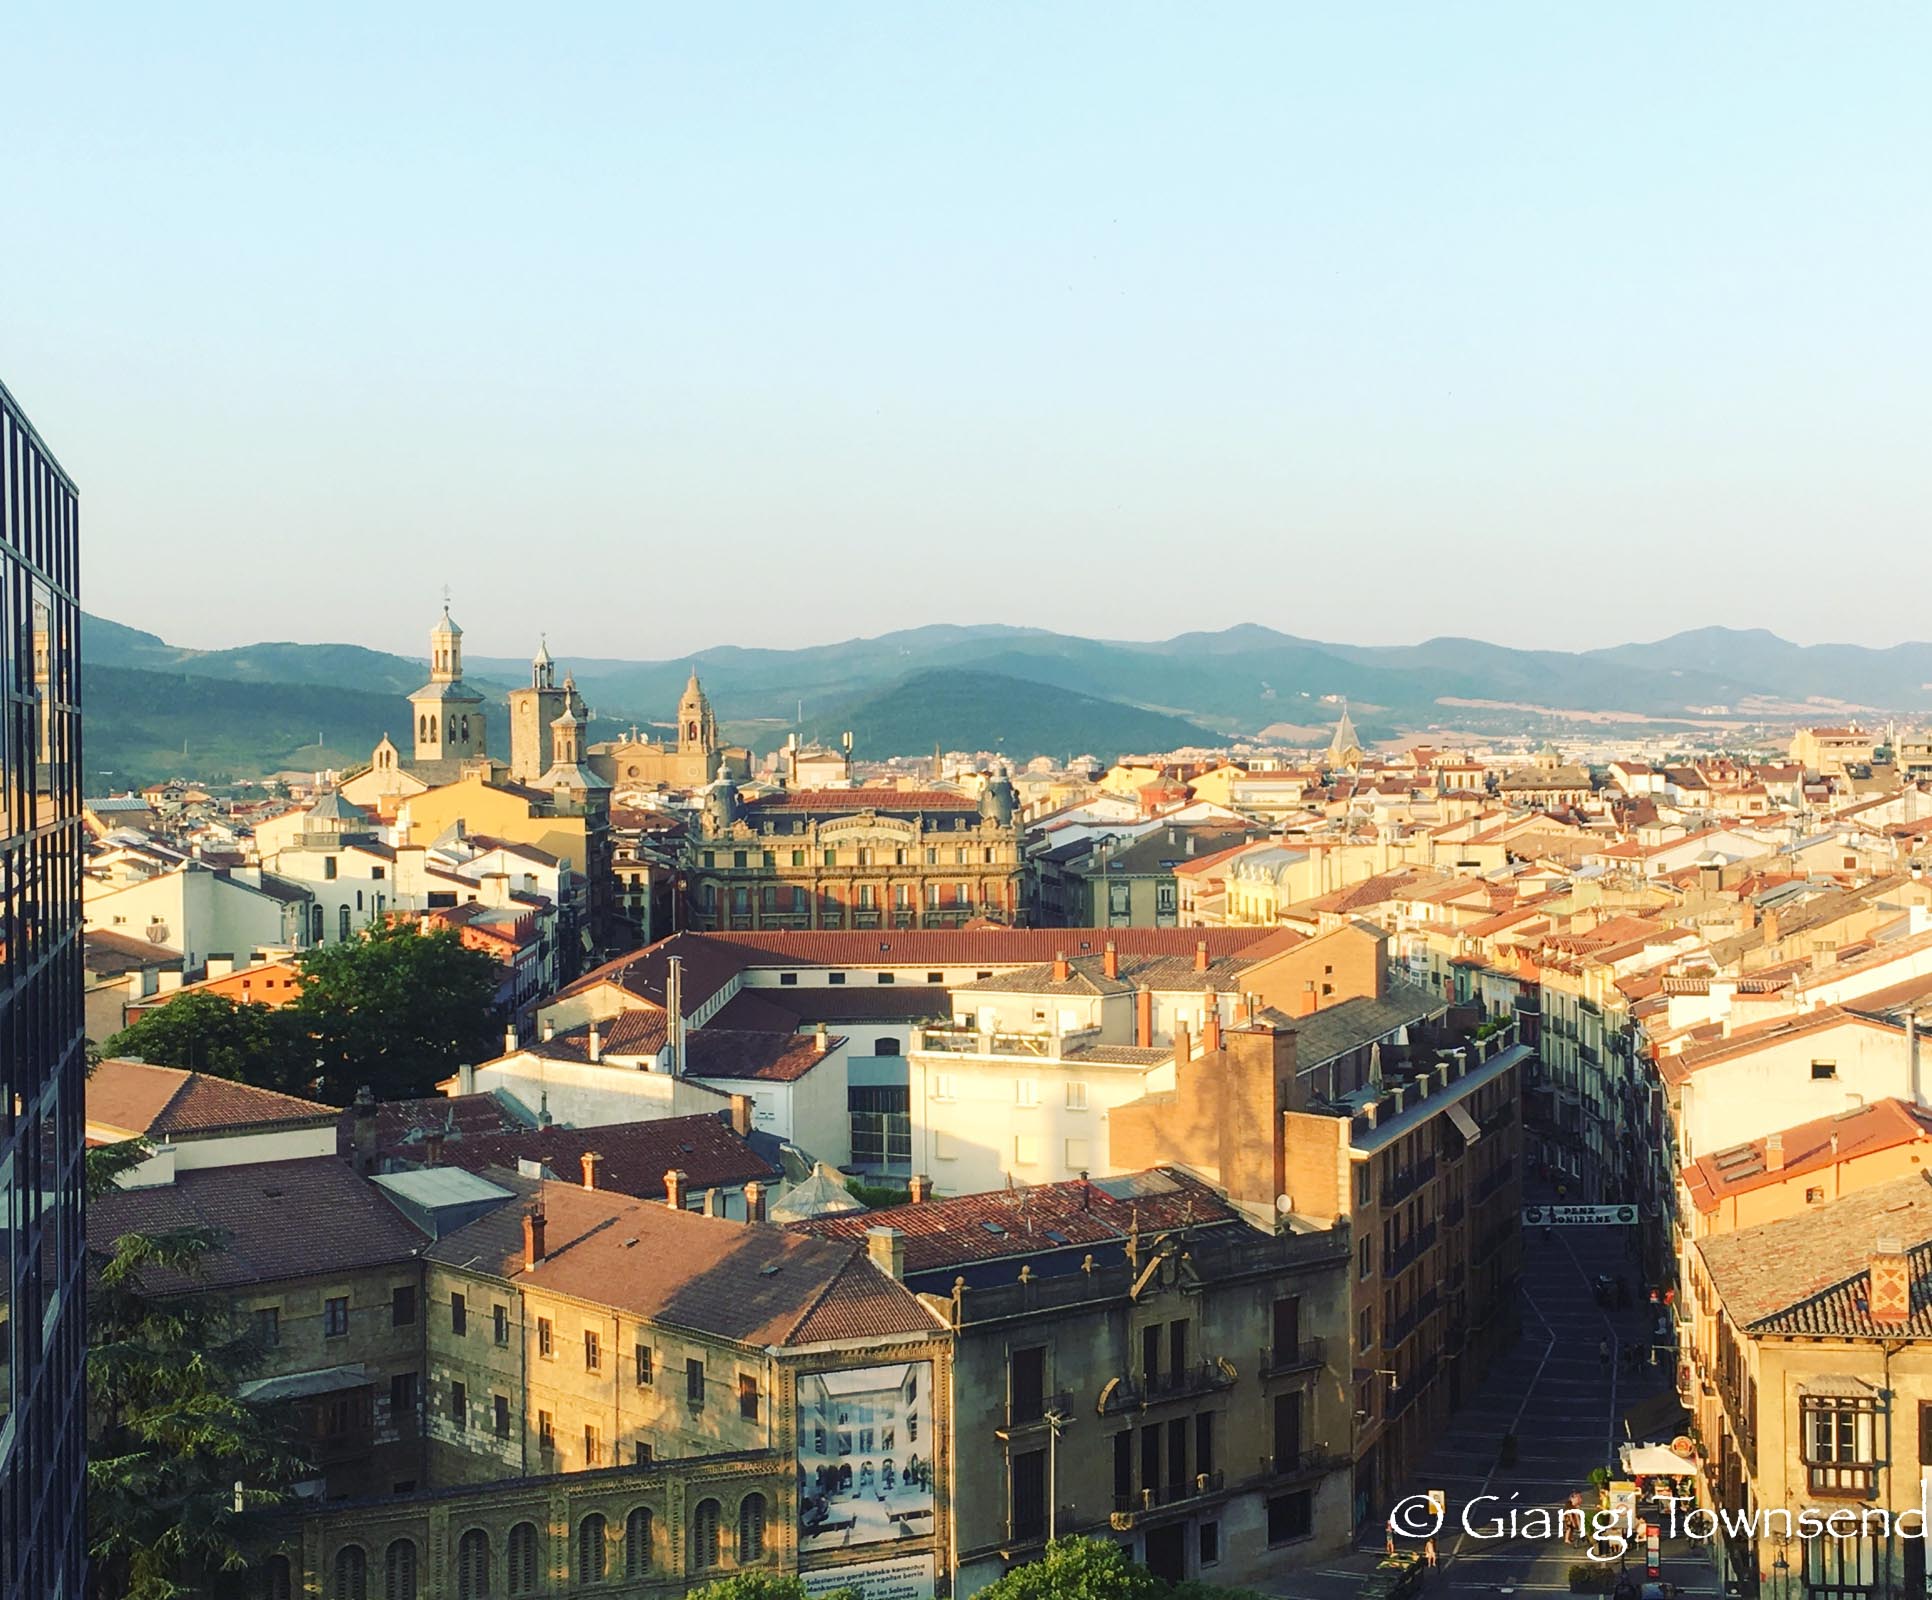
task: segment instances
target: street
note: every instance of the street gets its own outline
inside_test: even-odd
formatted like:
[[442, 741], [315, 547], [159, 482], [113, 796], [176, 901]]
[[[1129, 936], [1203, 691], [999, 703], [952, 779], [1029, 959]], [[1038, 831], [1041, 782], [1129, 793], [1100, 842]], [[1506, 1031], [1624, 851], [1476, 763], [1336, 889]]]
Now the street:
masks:
[[[1633, 1377], [1616, 1355], [1625, 1344], [1647, 1344], [1648, 1314], [1625, 1228], [1559, 1227], [1547, 1242], [1539, 1229], [1527, 1230], [1524, 1251], [1525, 1310], [1522, 1337], [1443, 1433], [1418, 1480], [1405, 1486], [1404, 1500], [1437, 1489], [1447, 1497], [1445, 1529], [1436, 1542], [1442, 1569], [1428, 1578], [1425, 1589], [1497, 1594], [1569, 1592], [1568, 1572], [1584, 1555], [1554, 1532], [1555, 1516], [1578, 1490], [1595, 1507], [1589, 1476], [1593, 1468], [1615, 1465], [1621, 1418], [1631, 1405], [1666, 1391], [1669, 1371], [1644, 1364]], [[1262, 1591], [1289, 1600], [1336, 1600], [1359, 1591], [1384, 1553], [1386, 1506], [1348, 1555], [1298, 1570], [1287, 1565]], [[1686, 1540], [1664, 1540], [1661, 1577], [1691, 1595], [1717, 1593], [1716, 1577], [1701, 1550]], [[1622, 1312], [1598, 1306], [1592, 1284], [1599, 1273], [1630, 1283], [1632, 1305]], [[1634, 1542], [1627, 1562], [1636, 1581], [1644, 1581], [1645, 1551]], [[1498, 1462], [1505, 1433], [1518, 1438], [1514, 1464]], [[1419, 1529], [1428, 1514], [1412, 1501], [1403, 1516]], [[1397, 1540], [1400, 1547], [1419, 1550], [1421, 1538]], [[1613, 1355], [1606, 1365], [1599, 1348], [1608, 1339]]]

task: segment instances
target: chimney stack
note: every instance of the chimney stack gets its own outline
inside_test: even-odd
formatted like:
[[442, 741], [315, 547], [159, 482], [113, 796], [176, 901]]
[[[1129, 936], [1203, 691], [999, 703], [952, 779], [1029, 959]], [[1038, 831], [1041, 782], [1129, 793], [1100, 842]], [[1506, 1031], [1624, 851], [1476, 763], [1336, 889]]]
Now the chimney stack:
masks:
[[909, 1202], [916, 1205], [925, 1203], [931, 1195], [931, 1178], [924, 1174], [915, 1174], [908, 1180]]
[[587, 1151], [581, 1154], [582, 1183], [584, 1190], [596, 1190], [598, 1186], [597, 1177], [599, 1166], [603, 1158], [599, 1153]]
[[1898, 1326], [1909, 1322], [1912, 1312], [1911, 1274], [1909, 1258], [1898, 1238], [1882, 1236], [1876, 1242], [1868, 1267], [1868, 1314], [1874, 1324]]
[[426, 1132], [424, 1139], [424, 1165], [433, 1167], [439, 1164], [445, 1137], [443, 1130], [434, 1129]]
[[715, 1187], [708, 1187], [703, 1193], [701, 1203], [702, 1215], [709, 1217], [715, 1217], [720, 1215], [718, 1200], [718, 1192]]
[[1064, 983], [1069, 981], [1071, 973], [1070, 963], [1064, 951], [1060, 951], [1055, 954], [1052, 969], [1052, 981], [1056, 983]]
[[903, 1279], [905, 1267], [905, 1237], [899, 1230], [886, 1226], [876, 1226], [867, 1229], [866, 1240], [868, 1254], [875, 1267], [896, 1279]]
[[1173, 1058], [1177, 1067], [1185, 1064], [1192, 1059], [1192, 1045], [1187, 1023], [1177, 1019], [1174, 1029], [1174, 1045]]
[[817, 1025], [814, 1036], [814, 1048], [821, 1054], [828, 1052], [830, 1048], [829, 1031], [827, 1024], [821, 1020]]
[[734, 1133], [741, 1137], [749, 1136], [752, 1124], [752, 1100], [750, 1096], [742, 1093], [733, 1093], [730, 1097], [730, 1124]]
[[545, 1259], [545, 1241], [546, 1219], [539, 1205], [524, 1214], [523, 1223], [525, 1263], [526, 1270], [531, 1269]]
[[587, 1051], [590, 1062], [596, 1063], [601, 1061], [602, 1045], [599, 1023], [593, 1019], [589, 1025], [587, 1041]]
[[1104, 975], [1111, 980], [1117, 980], [1119, 976], [1119, 967], [1117, 947], [1110, 939], [1105, 945], [1103, 967]]
[[684, 1208], [686, 1195], [687, 1175], [683, 1170], [673, 1169], [666, 1172], [665, 1179], [667, 1203], [671, 1209], [680, 1210]]
[[540, 1040], [546, 1044], [554, 1038], [555, 1025], [553, 1019], [545, 1018], [540, 1025]]
[[474, 1065], [469, 1063], [459, 1064], [458, 1073], [459, 1094], [467, 1096], [474, 1094], [476, 1090]]
[[1764, 1138], [1764, 1168], [1766, 1172], [1773, 1173], [1783, 1170], [1784, 1164], [1784, 1150], [1781, 1132], [1772, 1132]]
[[1204, 939], [1197, 942], [1195, 954], [1195, 971], [1204, 972], [1208, 970], [1209, 965], [1208, 946]]
[[1136, 991], [1135, 1045], [1141, 1049], [1152, 1048], [1152, 991], [1147, 985], [1143, 984]]
[[1202, 1046], [1204, 1053], [1213, 1053], [1221, 1049], [1221, 1024], [1217, 1009], [1209, 1013], [1202, 1032]]
[[518, 1048], [518, 1031], [514, 1023], [506, 1025], [504, 1036], [504, 1051], [505, 1055], [515, 1053]]
[[762, 1223], [767, 1220], [766, 1209], [766, 1192], [764, 1184], [755, 1179], [747, 1182], [743, 1187], [746, 1221], [754, 1223]]
[[353, 1167], [360, 1174], [366, 1176], [375, 1173], [377, 1161], [377, 1110], [372, 1091], [367, 1084], [356, 1091], [352, 1129]]

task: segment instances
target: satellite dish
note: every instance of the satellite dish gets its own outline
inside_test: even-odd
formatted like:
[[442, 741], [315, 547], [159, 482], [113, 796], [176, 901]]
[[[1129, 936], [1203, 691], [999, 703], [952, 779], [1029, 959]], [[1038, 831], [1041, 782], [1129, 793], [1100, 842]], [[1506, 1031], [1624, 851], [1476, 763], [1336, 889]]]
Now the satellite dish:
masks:
[[1291, 1195], [1284, 1193], [1278, 1195], [1275, 1204], [1275, 1208], [1279, 1214], [1286, 1215], [1293, 1211]]

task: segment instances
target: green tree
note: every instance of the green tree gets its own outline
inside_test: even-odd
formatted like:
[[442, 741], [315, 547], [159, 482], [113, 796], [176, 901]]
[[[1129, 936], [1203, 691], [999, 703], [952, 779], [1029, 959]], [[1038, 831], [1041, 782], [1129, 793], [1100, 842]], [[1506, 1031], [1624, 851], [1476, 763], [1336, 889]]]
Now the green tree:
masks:
[[196, 990], [179, 994], [107, 1040], [100, 1049], [103, 1057], [134, 1056], [153, 1064], [190, 1069], [263, 1087], [297, 1091], [313, 1073], [312, 1060], [293, 1018], [285, 1010], [236, 1001], [214, 993]]
[[[92, 1593], [146, 1600], [225, 1594], [246, 1572], [263, 1515], [282, 1504], [288, 1484], [305, 1468], [271, 1420], [239, 1397], [236, 1387], [260, 1359], [255, 1345], [235, 1333], [221, 1299], [189, 1287], [224, 1241], [214, 1228], [188, 1228], [122, 1234], [107, 1250], [89, 1250], [94, 1277], [88, 1300], [89, 1460], [87, 1470]], [[99, 1196], [147, 1151], [134, 1141], [88, 1153], [86, 1182], [90, 1195]]]
[[465, 946], [452, 928], [422, 933], [412, 921], [373, 925], [364, 937], [311, 950], [299, 958], [303, 986], [288, 1009], [307, 1038], [307, 1050], [320, 1077], [322, 1097], [345, 1105], [363, 1083], [370, 1086], [379, 1100], [425, 1095], [461, 1065], [497, 1054], [499, 1021], [492, 1008], [502, 969], [492, 956]]
[[1050, 1543], [1041, 1559], [1013, 1569], [981, 1592], [986, 1600], [1164, 1600], [1167, 1586], [1145, 1567], [1130, 1560], [1115, 1541], [1069, 1536]]

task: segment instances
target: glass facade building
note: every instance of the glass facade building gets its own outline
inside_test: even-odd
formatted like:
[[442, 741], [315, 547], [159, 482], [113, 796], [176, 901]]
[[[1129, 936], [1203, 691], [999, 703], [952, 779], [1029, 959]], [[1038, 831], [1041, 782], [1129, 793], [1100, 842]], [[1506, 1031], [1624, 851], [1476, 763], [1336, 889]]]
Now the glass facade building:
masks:
[[84, 1372], [82, 1185], [84, 1063], [79, 793], [78, 518], [76, 490], [4, 387], [0, 385], [0, 1595], [79, 1600], [84, 1572]]

